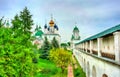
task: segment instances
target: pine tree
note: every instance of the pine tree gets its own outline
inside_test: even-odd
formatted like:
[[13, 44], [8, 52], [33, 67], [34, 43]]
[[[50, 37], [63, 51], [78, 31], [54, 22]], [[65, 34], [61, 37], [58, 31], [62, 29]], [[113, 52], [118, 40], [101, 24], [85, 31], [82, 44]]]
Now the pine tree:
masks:
[[59, 44], [55, 37], [54, 37], [52, 41], [52, 47], [55, 48], [59, 48]]
[[17, 30], [21, 30], [20, 29], [22, 30], [21, 26], [22, 26], [22, 24], [20, 19], [18, 15], [17, 13], [12, 21], [12, 27], [13, 31]]
[[[30, 28], [26, 30], [27, 29], [22, 27], [26, 25], [24, 23], [27, 23], [25, 22], [30, 23], [32, 22], [28, 22], [23, 19], [18, 15], [16, 15], [12, 21], [12, 30], [11, 28], [7, 28], [1, 27], [0, 30], [0, 38], [1, 36], [0, 43], [0, 54], [1, 52], [0, 57], [0, 77], [33, 77], [36, 72], [37, 66], [35, 66], [35, 65], [32, 61], [32, 60], [35, 56], [35, 53], [33, 51], [34, 47], [33, 47], [29, 37], [30, 37], [30, 32], [29, 34]], [[27, 18], [29, 20], [33, 20], [28, 18]], [[24, 14], [25, 18], [27, 14], [28, 17], [27, 13], [25, 16]], [[27, 24], [30, 26], [32, 25]], [[29, 33], [24, 33], [27, 32]], [[24, 22], [23, 24], [23, 20]]]
[[27, 8], [26, 6], [23, 11], [20, 12], [20, 15], [17, 14], [12, 21], [13, 27], [12, 26], [13, 30], [17, 30], [16, 29], [20, 31], [19, 33], [23, 34], [21, 33], [26, 34], [29, 36], [30, 39], [31, 32], [30, 31], [32, 27], [33, 23], [32, 16], [30, 13], [30, 12]]
[[30, 31], [32, 27], [33, 23], [32, 16], [30, 13], [30, 12], [27, 8], [26, 6], [23, 11], [20, 12], [20, 17], [22, 24], [23, 32], [26, 33], [30, 33]]
[[46, 36], [43, 44], [43, 45], [40, 50], [40, 58], [47, 59], [48, 59], [50, 48], [51, 50], [51, 46]]

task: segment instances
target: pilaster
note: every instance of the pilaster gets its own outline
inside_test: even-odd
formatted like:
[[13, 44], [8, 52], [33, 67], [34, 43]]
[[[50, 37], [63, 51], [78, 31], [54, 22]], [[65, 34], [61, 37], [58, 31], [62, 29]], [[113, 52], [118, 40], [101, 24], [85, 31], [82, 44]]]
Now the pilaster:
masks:
[[115, 61], [119, 62], [120, 64], [120, 31], [116, 31], [118, 32], [113, 33], [114, 37], [114, 41], [115, 53]]
[[97, 46], [98, 52], [98, 56], [100, 57], [101, 56], [102, 44], [102, 39], [104, 38], [97, 38], [97, 42], [98, 46], [97, 44], [98, 48]]
[[93, 46], [93, 42], [94, 41], [90, 40], [90, 52], [92, 55]]

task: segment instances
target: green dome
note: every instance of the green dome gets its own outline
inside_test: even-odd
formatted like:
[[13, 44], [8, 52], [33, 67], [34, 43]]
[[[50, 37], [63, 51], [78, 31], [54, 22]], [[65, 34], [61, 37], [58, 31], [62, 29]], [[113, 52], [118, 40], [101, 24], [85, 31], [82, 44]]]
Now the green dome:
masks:
[[78, 27], [76, 25], [73, 30], [74, 31], [79, 31]]
[[38, 30], [35, 34], [35, 36], [40, 36], [40, 38], [43, 34], [44, 33], [40, 30]]

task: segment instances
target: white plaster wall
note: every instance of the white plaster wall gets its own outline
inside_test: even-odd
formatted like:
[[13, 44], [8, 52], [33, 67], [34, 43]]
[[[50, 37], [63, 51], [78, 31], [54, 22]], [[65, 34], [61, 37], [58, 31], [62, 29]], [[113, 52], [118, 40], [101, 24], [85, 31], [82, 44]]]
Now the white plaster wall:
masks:
[[103, 39], [102, 52], [106, 52], [109, 53], [114, 54], [114, 36], [107, 36], [109, 37], [104, 37]]
[[90, 41], [88, 41], [88, 46], [87, 46], [90, 51]]
[[[73, 53], [77, 59], [82, 68], [86, 69], [86, 70], [83, 71], [87, 72], [88, 69], [85, 68], [87, 68], [87, 65], [86, 65], [88, 61], [89, 63], [90, 68], [89, 66], [90, 69], [90, 76], [88, 77], [92, 77], [92, 67], [95, 66], [96, 70], [96, 72], [97, 76], [95, 77], [102, 77], [103, 73], [104, 74], [108, 75], [108, 77], [120, 77], [120, 66], [119, 65], [108, 62], [105, 61], [91, 56], [92, 55], [88, 55], [75, 49], [74, 49]], [[85, 64], [84, 64], [83, 60], [84, 61], [85, 58]]]
[[47, 37], [47, 38], [49, 42], [50, 42], [53, 40], [54, 36], [60, 45], [61, 40], [60, 36], [56, 35], [44, 35], [43, 38]]
[[96, 39], [94, 40], [93, 41], [93, 50], [97, 51], [97, 39]]

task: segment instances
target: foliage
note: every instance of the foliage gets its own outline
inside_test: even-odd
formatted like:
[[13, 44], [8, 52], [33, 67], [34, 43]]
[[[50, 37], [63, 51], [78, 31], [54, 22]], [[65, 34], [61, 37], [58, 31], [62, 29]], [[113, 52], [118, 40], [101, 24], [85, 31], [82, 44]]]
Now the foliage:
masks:
[[71, 55], [72, 54], [68, 53], [68, 51], [61, 48], [57, 49], [52, 49], [50, 52], [50, 56], [49, 56], [52, 61], [57, 64], [57, 66], [61, 68], [63, 73], [64, 71], [68, 65], [71, 61]]
[[12, 25], [13, 25], [12, 29], [15, 31], [16, 29], [18, 31], [19, 29], [20, 33], [23, 33], [29, 36], [30, 39], [31, 32], [30, 31], [33, 24], [32, 16], [26, 6], [23, 10], [23, 11], [20, 12], [20, 15], [17, 14], [12, 21]]
[[35, 31], [37, 31], [41, 29], [41, 26], [37, 25], [36, 26]]
[[61, 47], [65, 49], [66, 51], [68, 46], [67, 43], [61, 43]]
[[17, 30], [21, 30], [22, 32], [22, 27], [21, 29], [22, 24], [19, 16], [17, 15], [19, 14], [15, 15], [14, 19], [12, 21], [12, 27], [13, 31]]
[[32, 58], [34, 55], [34, 53], [33, 53], [31, 48], [32, 46], [30, 42], [27, 42], [23, 43], [24, 37], [28, 37], [26, 35], [20, 36], [15, 38], [13, 34], [12, 35], [12, 30], [8, 28], [0, 28], [0, 37], [3, 37], [0, 40], [0, 54], [1, 52], [0, 57], [0, 72], [1, 70], [0, 76], [4, 76], [4, 77], [8, 76], [12, 77], [10, 76], [16, 76], [18, 77], [23, 76], [21, 77], [26, 76], [33, 76], [33, 75], [35, 71], [34, 71], [36, 68], [32, 62]]
[[67, 70], [65, 74], [61, 74], [61, 69], [57, 67], [56, 66], [54, 63], [49, 60], [43, 59], [40, 58], [38, 61], [37, 66], [40, 68], [39, 73], [36, 74], [35, 77], [67, 77]]
[[70, 42], [67, 42], [68, 46], [70, 46]]
[[52, 47], [55, 48], [59, 48], [59, 44], [55, 37], [54, 37], [52, 41]]
[[61, 47], [67, 47], [67, 44], [65, 43], [61, 43]]
[[3, 22], [3, 18], [5, 18], [4, 17], [0, 18], [0, 27], [4, 26], [5, 22]]
[[20, 18], [23, 25], [22, 24], [23, 32], [26, 33], [30, 32], [31, 28], [31, 27], [33, 24], [32, 16], [26, 6], [23, 11], [20, 12]]
[[74, 77], [86, 77], [86, 75], [82, 68], [81, 67], [76, 59], [74, 59], [76, 62], [77, 68], [74, 68]]
[[[13, 27], [11, 28], [7, 28], [1, 27], [0, 30], [0, 77], [33, 77], [36, 72], [37, 67], [35, 65], [32, 61], [32, 60], [35, 56], [34, 51], [33, 53], [33, 48], [34, 48], [31, 43], [30, 38], [30, 33], [28, 29], [31, 29], [29, 28], [23, 28], [23, 26], [26, 26], [25, 23], [25, 22], [30, 23], [32, 23], [25, 20], [29, 20], [29, 17], [28, 17], [25, 19], [20, 18], [17, 14], [14, 19], [13, 18], [12, 23]], [[27, 26], [31, 26], [33, 24], [28, 24]], [[26, 17], [27, 13], [26, 15], [22, 15], [25, 17]], [[29, 33], [24, 33], [23, 31], [27, 32]], [[24, 10], [23, 11], [25, 14]], [[21, 14], [20, 16], [22, 16]], [[31, 18], [30, 20], [32, 20]]]
[[51, 46], [46, 36], [43, 44], [40, 50], [40, 58], [47, 59], [48, 59], [50, 48], [51, 50]]

